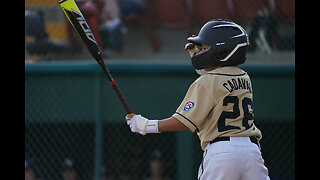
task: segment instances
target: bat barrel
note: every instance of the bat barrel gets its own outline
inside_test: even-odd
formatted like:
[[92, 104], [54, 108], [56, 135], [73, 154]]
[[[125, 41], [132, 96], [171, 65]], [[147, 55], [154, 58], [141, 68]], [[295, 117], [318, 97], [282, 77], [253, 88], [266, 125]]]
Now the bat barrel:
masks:
[[74, 0], [60, 0], [59, 3], [62, 9], [69, 21], [75, 29], [78, 34], [83, 41], [86, 45], [88, 49], [91, 54], [101, 67], [103, 70], [113, 88], [113, 89], [121, 102], [127, 113], [127, 114], [131, 114], [132, 112], [125, 98], [117, 85], [111, 75], [108, 69], [105, 65], [104, 63], [102, 54], [100, 49], [99, 48], [94, 36], [91, 30], [84, 17], [80, 11]]

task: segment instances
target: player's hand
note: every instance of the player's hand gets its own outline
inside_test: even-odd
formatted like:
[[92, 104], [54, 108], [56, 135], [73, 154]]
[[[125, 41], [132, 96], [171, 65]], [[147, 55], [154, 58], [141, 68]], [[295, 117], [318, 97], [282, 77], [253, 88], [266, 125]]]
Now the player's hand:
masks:
[[[196, 44], [189, 42], [190, 43], [185, 44], [184, 50], [187, 50], [189, 53], [191, 58], [192, 57], [194, 56], [200, 51], [199, 46], [196, 45]], [[190, 37], [194, 37], [197, 35], [193, 35]]]
[[195, 46], [196, 48], [195, 44], [191, 43], [186, 43], [188, 44], [185, 44], [184, 50], [187, 50], [189, 53], [191, 58], [192, 57], [195, 55], [196, 55], [197, 52]]
[[131, 131], [134, 132], [138, 133], [142, 135], [145, 135], [146, 133], [146, 128], [148, 120], [148, 119], [140, 115], [130, 114], [128, 114], [125, 118], [127, 122], [127, 123], [130, 127]]

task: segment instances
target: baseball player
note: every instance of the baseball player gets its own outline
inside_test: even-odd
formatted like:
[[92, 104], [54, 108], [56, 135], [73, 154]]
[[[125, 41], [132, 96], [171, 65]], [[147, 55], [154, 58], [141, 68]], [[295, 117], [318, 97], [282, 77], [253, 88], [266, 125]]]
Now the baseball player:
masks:
[[262, 137], [261, 131], [254, 124], [252, 85], [248, 73], [236, 66], [244, 63], [246, 59], [246, 53], [249, 43], [248, 35], [242, 27], [235, 23], [230, 21], [217, 19], [207, 22], [200, 30], [199, 34], [189, 37], [185, 48], [190, 53], [192, 65], [201, 76], [191, 84], [183, 100], [180, 105], [172, 116], [168, 118], [160, 120], [150, 120], [140, 115], [130, 114], [126, 116], [127, 123], [130, 127], [131, 131], [144, 135], [150, 133], [157, 133], [170, 131], [189, 130], [197, 133], [201, 143], [201, 147], [203, 151], [203, 161], [199, 167], [198, 176], [198, 180], [264, 180], [269, 179], [268, 174], [268, 170], [264, 165], [264, 161], [261, 154], [259, 142]]

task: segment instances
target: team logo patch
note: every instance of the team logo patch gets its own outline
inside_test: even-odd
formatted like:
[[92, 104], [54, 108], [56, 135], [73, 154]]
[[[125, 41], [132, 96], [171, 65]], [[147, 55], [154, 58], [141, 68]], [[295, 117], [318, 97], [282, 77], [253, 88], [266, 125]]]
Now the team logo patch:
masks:
[[183, 110], [186, 111], [190, 110], [193, 106], [194, 108], [194, 103], [190, 101], [188, 101], [184, 107]]

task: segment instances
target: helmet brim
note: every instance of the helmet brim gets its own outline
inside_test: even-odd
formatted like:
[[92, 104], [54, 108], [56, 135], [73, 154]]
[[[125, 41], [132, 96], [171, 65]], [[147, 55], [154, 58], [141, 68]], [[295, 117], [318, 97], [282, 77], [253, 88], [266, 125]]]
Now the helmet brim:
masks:
[[198, 36], [194, 37], [191, 37], [187, 38], [188, 41], [194, 44], [199, 45], [204, 44], [202, 39]]

